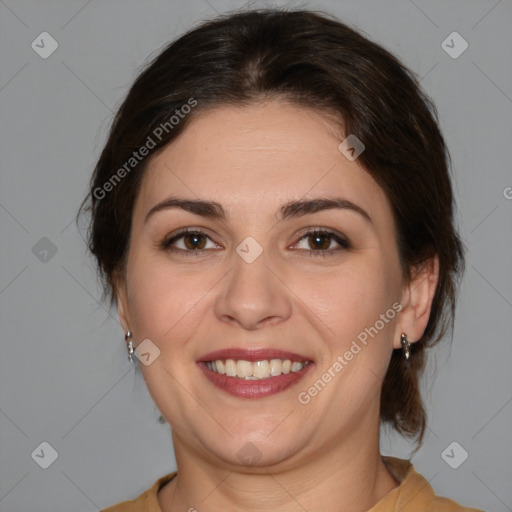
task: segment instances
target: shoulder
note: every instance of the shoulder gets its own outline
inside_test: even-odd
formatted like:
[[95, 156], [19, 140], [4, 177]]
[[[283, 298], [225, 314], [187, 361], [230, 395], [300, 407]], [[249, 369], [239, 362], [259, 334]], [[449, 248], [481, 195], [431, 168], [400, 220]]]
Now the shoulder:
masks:
[[484, 511], [477, 509], [464, 506], [450, 499], [442, 497], [436, 496], [431, 503], [429, 507], [425, 512], [484, 512]]
[[158, 502], [157, 496], [159, 489], [173, 478], [178, 473], [175, 471], [159, 478], [153, 485], [153, 486], [134, 499], [121, 502], [100, 511], [101, 512], [161, 512]]
[[428, 481], [420, 474], [416, 472], [412, 464], [407, 460], [390, 457], [383, 457], [384, 462], [397, 481], [399, 482], [399, 486], [394, 489], [378, 503], [372, 508], [370, 512], [390, 512], [391, 510], [405, 512], [485, 512], [481, 510], [467, 507], [445, 497], [437, 496]]

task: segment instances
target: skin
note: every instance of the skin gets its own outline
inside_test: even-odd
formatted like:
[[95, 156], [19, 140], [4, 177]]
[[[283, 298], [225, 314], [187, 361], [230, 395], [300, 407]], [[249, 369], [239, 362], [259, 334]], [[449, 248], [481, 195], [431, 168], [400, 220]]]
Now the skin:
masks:
[[[379, 450], [379, 403], [382, 383], [393, 349], [400, 349], [400, 333], [405, 332], [412, 343], [420, 338], [426, 326], [438, 276], [437, 259], [418, 271], [411, 282], [405, 281], [400, 267], [391, 207], [383, 191], [357, 161], [350, 162], [338, 149], [341, 139], [334, 124], [320, 114], [279, 100], [239, 108], [219, 107], [197, 116], [178, 138], [151, 159], [135, 204], [127, 263], [116, 289], [121, 326], [132, 331], [135, 346], [149, 338], [161, 352], [151, 365], [140, 364], [148, 390], [162, 414], [170, 424], [179, 474], [157, 494], [162, 511], [190, 510], [213, 511], [223, 510], [330, 511], [367, 510], [398, 485], [383, 463]], [[278, 394], [258, 399], [237, 398], [211, 385], [194, 361], [211, 351], [228, 347], [277, 348], [303, 354], [314, 361], [314, 368], [296, 385]], [[298, 402], [298, 393], [308, 390], [365, 329], [374, 323], [397, 301], [403, 308], [306, 406]], [[280, 221], [276, 220], [280, 206], [291, 200], [343, 196], [370, 214], [371, 222], [350, 209], [330, 209]], [[162, 210], [144, 220], [150, 209], [171, 195], [219, 202], [227, 212], [227, 220], [207, 218], [176, 208]], [[187, 226], [207, 232], [199, 241], [200, 254], [171, 253], [158, 244]], [[344, 250], [332, 237], [318, 243], [304, 235], [313, 228], [329, 229], [347, 237], [352, 246]], [[263, 248], [263, 253], [249, 265], [234, 250], [249, 235]], [[236, 454], [250, 441], [262, 457], [253, 466], [244, 465]], [[174, 247], [192, 252], [193, 241], [186, 237], [175, 241]], [[309, 254], [320, 246], [332, 252], [324, 257]]]

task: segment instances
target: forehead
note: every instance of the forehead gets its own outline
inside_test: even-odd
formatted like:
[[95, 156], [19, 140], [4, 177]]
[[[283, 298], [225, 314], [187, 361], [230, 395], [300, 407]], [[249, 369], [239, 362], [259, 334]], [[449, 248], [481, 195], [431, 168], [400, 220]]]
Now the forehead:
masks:
[[350, 161], [337, 149], [343, 138], [338, 127], [320, 113], [285, 102], [274, 101], [241, 107], [219, 107], [202, 113], [193, 119], [181, 135], [151, 159], [145, 173], [136, 207], [140, 214], [170, 194], [218, 201], [229, 211], [254, 215], [255, 209], [261, 212], [274, 213], [281, 203], [298, 198], [324, 196], [343, 196], [378, 216], [390, 216], [390, 208], [384, 193], [369, 174], [356, 161]]

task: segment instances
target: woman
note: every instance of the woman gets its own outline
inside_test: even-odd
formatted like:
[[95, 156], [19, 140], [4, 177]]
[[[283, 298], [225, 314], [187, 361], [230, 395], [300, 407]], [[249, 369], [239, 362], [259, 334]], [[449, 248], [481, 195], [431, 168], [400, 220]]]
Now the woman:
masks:
[[448, 168], [449, 156], [437, 124], [435, 109], [410, 72], [384, 49], [329, 16], [305, 11], [259, 10], [225, 16], [199, 26], [172, 43], [140, 74], [119, 110], [93, 176], [84, 207], [92, 212], [89, 248], [95, 257], [112, 305], [116, 303], [131, 361], [136, 357], [152, 398], [171, 427], [178, 471], [162, 477], [143, 495], [105, 510], [112, 512], [141, 511], [295, 510], [320, 511], [475, 511], [437, 495], [407, 460], [380, 456], [379, 425], [388, 424], [420, 445], [427, 422], [418, 384], [428, 351], [452, 325], [457, 283], [463, 269], [463, 247], [452, 222], [454, 203]]

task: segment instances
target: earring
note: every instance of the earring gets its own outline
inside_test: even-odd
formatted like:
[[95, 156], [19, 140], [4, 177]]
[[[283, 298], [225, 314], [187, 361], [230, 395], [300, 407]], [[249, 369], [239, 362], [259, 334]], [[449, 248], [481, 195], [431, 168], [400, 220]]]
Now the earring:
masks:
[[411, 345], [407, 339], [406, 333], [402, 333], [401, 336], [401, 343], [403, 351], [404, 358], [407, 364], [408, 360], [409, 362], [410, 356], [410, 347]]
[[130, 330], [129, 329], [125, 335], [125, 339], [128, 343], [128, 359], [130, 363], [134, 362], [132, 355], [134, 352], [133, 343], [131, 337], [132, 339], [132, 334]]

